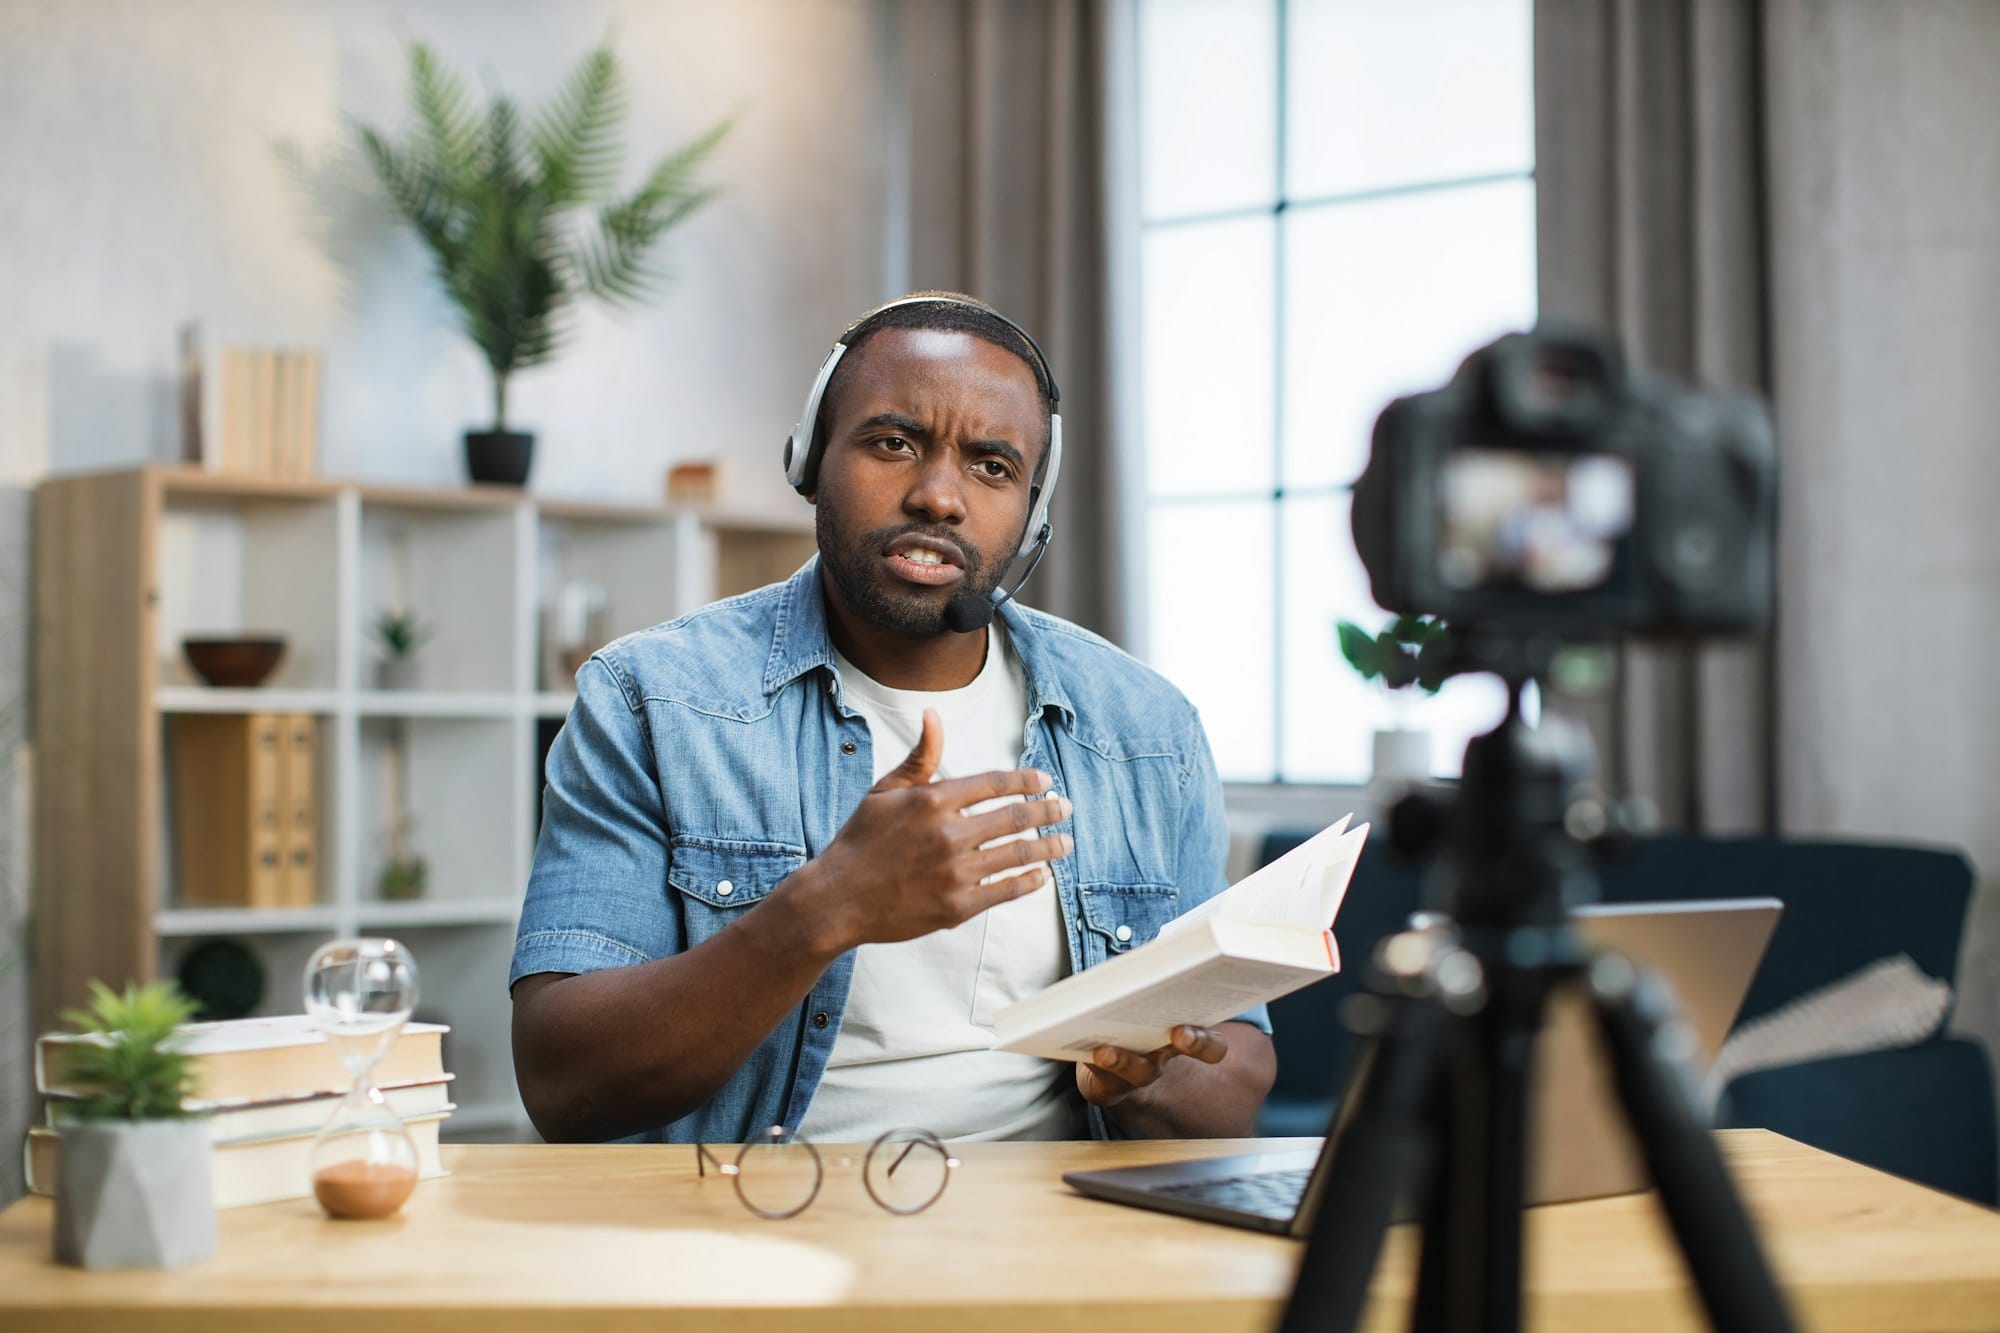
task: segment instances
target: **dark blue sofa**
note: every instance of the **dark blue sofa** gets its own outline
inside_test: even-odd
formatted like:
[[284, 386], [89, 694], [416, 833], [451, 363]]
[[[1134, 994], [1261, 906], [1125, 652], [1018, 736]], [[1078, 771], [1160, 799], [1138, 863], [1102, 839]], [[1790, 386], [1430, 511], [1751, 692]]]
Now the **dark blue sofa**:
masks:
[[[1787, 906], [1738, 1021], [1750, 1020], [1889, 954], [1906, 953], [1928, 974], [1953, 983], [1974, 874], [1963, 857], [1952, 852], [1904, 846], [1664, 836], [1644, 841], [1633, 858], [1602, 872], [1605, 901], [1630, 902], [1775, 896]], [[1984, 1203], [1997, 1202], [1995, 1100], [1991, 1061], [1980, 1044], [1941, 1034], [1913, 1047], [1826, 1059], [1743, 1075], [1726, 1089], [1722, 1124], [1764, 1127], [1860, 1162]], [[1345, 971], [1271, 1005], [1279, 1060], [1278, 1080], [1258, 1122], [1261, 1134], [1322, 1134], [1357, 1047], [1338, 1020], [1339, 1003], [1359, 986], [1370, 949], [1424, 903], [1419, 872], [1375, 842], [1365, 852], [1336, 925]], [[1309, 832], [1273, 832], [1261, 851], [1266, 863], [1297, 845]]]

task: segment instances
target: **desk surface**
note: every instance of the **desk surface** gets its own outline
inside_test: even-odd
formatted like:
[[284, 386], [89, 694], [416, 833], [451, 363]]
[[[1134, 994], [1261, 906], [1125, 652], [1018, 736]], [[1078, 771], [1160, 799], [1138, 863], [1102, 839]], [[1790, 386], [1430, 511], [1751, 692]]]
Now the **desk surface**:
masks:
[[[214, 1258], [176, 1272], [80, 1272], [50, 1262], [51, 1201], [26, 1198], [0, 1214], [0, 1326], [10, 1330], [126, 1328], [213, 1330], [284, 1325], [354, 1330], [357, 1316], [392, 1316], [395, 1329], [667, 1329], [741, 1330], [796, 1326], [843, 1330], [1265, 1330], [1292, 1279], [1299, 1243], [1080, 1198], [1058, 1181], [1062, 1170], [1242, 1150], [1240, 1143], [970, 1144], [949, 1193], [931, 1212], [907, 1219], [880, 1213], [862, 1191], [858, 1163], [840, 1170], [830, 1149], [828, 1181], [813, 1209], [791, 1222], [762, 1222], [743, 1211], [726, 1180], [696, 1178], [692, 1150], [678, 1147], [461, 1146], [444, 1150], [451, 1178], [423, 1183], [400, 1218], [381, 1223], [327, 1222], [309, 1199], [224, 1212]], [[1820, 1329], [1990, 1329], [2000, 1324], [2000, 1215], [1759, 1131], [1726, 1131], [1719, 1137], [1809, 1327]], [[1530, 1322], [1553, 1328], [1694, 1328], [1700, 1320], [1650, 1194], [1532, 1209], [1528, 1229]], [[1397, 1228], [1377, 1278], [1370, 1328], [1402, 1327], [1415, 1249], [1410, 1228]]]

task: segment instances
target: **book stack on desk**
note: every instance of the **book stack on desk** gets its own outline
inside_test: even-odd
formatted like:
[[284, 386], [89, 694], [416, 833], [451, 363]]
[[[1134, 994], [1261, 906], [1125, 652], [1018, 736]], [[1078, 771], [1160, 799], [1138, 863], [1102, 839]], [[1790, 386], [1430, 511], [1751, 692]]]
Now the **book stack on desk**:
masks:
[[[311, 1019], [303, 1014], [191, 1024], [182, 1029], [182, 1045], [194, 1058], [194, 1094], [183, 1104], [188, 1113], [207, 1116], [213, 1146], [213, 1195], [218, 1209], [311, 1196], [309, 1156], [315, 1135], [327, 1124], [351, 1085], [347, 1072]], [[417, 1148], [421, 1178], [444, 1175], [438, 1152], [440, 1126], [454, 1109], [442, 1056], [443, 1024], [408, 1022], [375, 1069], [373, 1082], [407, 1127]], [[30, 1128], [24, 1147], [25, 1177], [31, 1193], [55, 1195], [63, 1108], [86, 1091], [69, 1079], [70, 1053], [90, 1035], [50, 1034], [38, 1038], [35, 1050], [35, 1084], [45, 1100], [44, 1124]]]

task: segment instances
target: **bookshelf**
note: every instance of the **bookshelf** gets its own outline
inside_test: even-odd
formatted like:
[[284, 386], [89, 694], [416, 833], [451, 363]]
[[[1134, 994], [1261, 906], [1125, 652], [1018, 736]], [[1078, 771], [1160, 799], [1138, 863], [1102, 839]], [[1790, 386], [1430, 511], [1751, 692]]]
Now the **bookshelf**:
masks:
[[[443, 490], [239, 476], [164, 465], [49, 479], [36, 491], [36, 734], [35, 1021], [41, 1030], [84, 997], [86, 981], [170, 977], [196, 942], [222, 936], [249, 946], [268, 974], [262, 1013], [297, 1011], [302, 964], [326, 938], [357, 933], [395, 934], [413, 948], [424, 972], [422, 1016], [451, 1024], [447, 1064], [458, 1077], [451, 1131], [499, 1136], [529, 1132], [514, 1086], [505, 980], [538, 817], [542, 754], [572, 701], [567, 664], [551, 642], [558, 601], [580, 586], [588, 591], [589, 625], [606, 640], [787, 575], [813, 550], [811, 514], [609, 505], [546, 499], [499, 487]], [[175, 878], [172, 772], [168, 754], [174, 715], [263, 712], [309, 714], [317, 728], [318, 885], [309, 905], [258, 908], [184, 905]], [[178, 647], [185, 635], [282, 633], [288, 650], [272, 677], [256, 689], [212, 689], [191, 673]], [[383, 608], [411, 609], [433, 628], [403, 688], [381, 688], [367, 623]], [[386, 902], [374, 889], [399, 789], [431, 877], [421, 898]]]

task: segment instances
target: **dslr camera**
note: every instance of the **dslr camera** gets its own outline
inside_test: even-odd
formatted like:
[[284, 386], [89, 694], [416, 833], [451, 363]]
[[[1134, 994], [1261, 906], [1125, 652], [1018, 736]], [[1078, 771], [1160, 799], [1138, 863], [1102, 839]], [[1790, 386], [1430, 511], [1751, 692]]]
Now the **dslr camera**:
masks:
[[1754, 399], [1728, 392], [1697, 391], [1631, 372], [1615, 345], [1587, 330], [1547, 325], [1506, 336], [1470, 354], [1447, 385], [1393, 401], [1376, 420], [1369, 463], [1353, 489], [1352, 530], [1377, 603], [1394, 612], [1439, 616], [1466, 630], [1592, 638], [1616, 633], [1667, 637], [1750, 632], [1768, 623], [1775, 539], [1776, 451], [1768, 416]]

